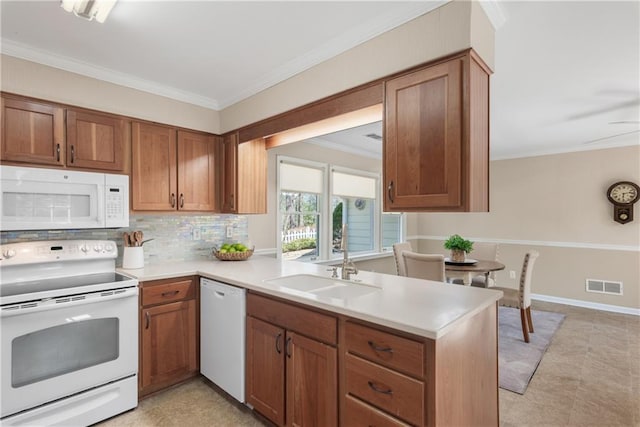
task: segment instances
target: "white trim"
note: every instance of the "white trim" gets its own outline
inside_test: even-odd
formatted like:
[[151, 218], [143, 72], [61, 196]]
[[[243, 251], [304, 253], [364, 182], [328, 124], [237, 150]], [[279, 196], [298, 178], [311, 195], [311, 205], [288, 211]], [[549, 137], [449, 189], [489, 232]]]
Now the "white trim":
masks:
[[[548, 241], [526, 240], [499, 239], [485, 238], [467, 237], [467, 239], [477, 242], [534, 246], [558, 247], [603, 250], [621, 251], [640, 252], [640, 246], [626, 245], [619, 245], [595, 243], [571, 242]], [[449, 238], [446, 236], [415, 235], [411, 236], [407, 236], [407, 240], [439, 240], [443, 241]]]
[[501, 6], [497, 0], [478, 0], [481, 6], [488, 18], [492, 25], [496, 30], [500, 28], [504, 25], [507, 20], [507, 18], [503, 8]]
[[640, 141], [628, 141], [616, 142], [602, 143], [597, 146], [591, 145], [583, 145], [572, 147], [549, 148], [536, 150], [537, 149], [516, 153], [494, 154], [494, 151], [490, 155], [490, 160], [493, 161], [506, 160], [522, 158], [536, 157], [550, 155], [554, 155], [578, 152], [599, 150], [604, 149], [619, 148], [623, 147], [640, 145]]
[[298, 57], [273, 70], [261, 78], [245, 86], [245, 89], [218, 101], [220, 108], [225, 108], [290, 78], [325, 61], [337, 56], [357, 46], [429, 12], [449, 2], [451, 0], [439, 0], [432, 2], [416, 2], [415, 6], [395, 14], [387, 14], [370, 23], [365, 27], [356, 25], [352, 30], [345, 34], [330, 40], [317, 48]]
[[321, 138], [312, 138], [304, 141], [306, 143], [307, 143], [322, 147], [327, 149], [345, 152], [379, 160], [383, 159], [381, 153], [366, 150], [354, 147], [344, 144], [327, 141]]
[[24, 45], [7, 39], [3, 39], [1, 49], [2, 54], [38, 63], [88, 77], [130, 88], [215, 110], [219, 110], [220, 106], [216, 100], [203, 96], [124, 73], [80, 61], [70, 57], [55, 54]]
[[640, 316], [640, 308], [634, 308], [598, 303], [560, 297], [538, 294], [531, 294], [531, 298], [535, 300], [543, 301], [567, 305], [581, 307], [598, 310], [619, 313]]

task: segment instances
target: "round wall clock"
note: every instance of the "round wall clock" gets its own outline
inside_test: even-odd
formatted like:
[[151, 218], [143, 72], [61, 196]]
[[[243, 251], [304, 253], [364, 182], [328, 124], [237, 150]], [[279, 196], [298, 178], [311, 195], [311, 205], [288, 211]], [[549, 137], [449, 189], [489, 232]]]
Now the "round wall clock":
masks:
[[614, 221], [623, 224], [633, 221], [633, 206], [640, 198], [640, 187], [635, 183], [628, 181], [620, 181], [611, 185], [607, 191], [607, 196], [609, 200], [614, 206]]
[[364, 209], [366, 205], [366, 200], [360, 199], [356, 199], [355, 202], [355, 207], [360, 210]]

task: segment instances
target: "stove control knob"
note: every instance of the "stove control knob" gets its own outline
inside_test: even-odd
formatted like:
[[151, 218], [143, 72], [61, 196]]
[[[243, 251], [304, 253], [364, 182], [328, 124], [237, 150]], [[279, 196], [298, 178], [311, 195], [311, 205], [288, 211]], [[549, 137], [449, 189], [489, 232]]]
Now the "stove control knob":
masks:
[[95, 245], [94, 247], [94, 251], [97, 252], [101, 252], [103, 248], [102, 245]]
[[110, 244], [107, 244], [105, 247], [106, 252], [111, 252], [115, 249], [114, 245]]
[[80, 247], [80, 250], [85, 253], [89, 252], [90, 248], [86, 244], [82, 244]]
[[8, 249], [4, 251], [3, 252], [3, 256], [8, 259], [13, 257], [16, 255], [16, 251], [12, 249]]

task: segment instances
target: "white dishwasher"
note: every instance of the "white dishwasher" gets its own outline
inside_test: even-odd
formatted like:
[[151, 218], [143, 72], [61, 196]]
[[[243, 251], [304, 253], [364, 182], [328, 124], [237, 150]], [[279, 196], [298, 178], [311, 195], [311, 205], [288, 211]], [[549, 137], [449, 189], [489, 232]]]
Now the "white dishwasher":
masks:
[[246, 312], [245, 303], [246, 290], [201, 277], [201, 296], [200, 321], [201, 336], [200, 355], [201, 373], [240, 402], [245, 403], [245, 316]]

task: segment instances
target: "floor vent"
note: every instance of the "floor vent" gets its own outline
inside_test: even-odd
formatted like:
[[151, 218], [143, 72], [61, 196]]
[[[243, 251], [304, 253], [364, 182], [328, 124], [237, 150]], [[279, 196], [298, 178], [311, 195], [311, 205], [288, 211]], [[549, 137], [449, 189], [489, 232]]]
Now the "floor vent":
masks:
[[589, 292], [610, 294], [617, 295], [623, 295], [623, 284], [622, 282], [602, 280], [596, 279], [586, 279], [586, 291]]

